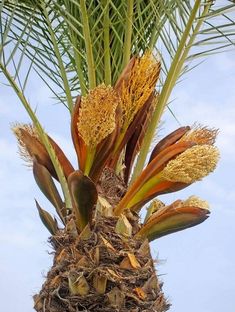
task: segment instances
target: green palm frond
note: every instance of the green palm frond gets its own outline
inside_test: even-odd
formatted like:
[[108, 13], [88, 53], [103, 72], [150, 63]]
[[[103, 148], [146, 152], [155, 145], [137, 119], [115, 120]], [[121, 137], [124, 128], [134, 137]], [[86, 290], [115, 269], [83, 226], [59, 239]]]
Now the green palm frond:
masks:
[[[145, 1], [138, 0], [134, 1], [116, 1], [112, 0], [92, 1], [63, 0], [37, 1], [2, 1], [2, 20], [13, 18], [11, 29], [8, 33], [8, 38], [13, 40], [24, 49], [24, 53], [30, 58], [34, 55], [34, 66], [45, 76], [51, 80], [67, 97], [68, 106], [71, 106], [71, 95], [80, 92], [85, 94], [88, 89], [104, 81], [108, 83], [115, 83], [123, 67], [128, 61], [131, 55], [140, 54], [147, 49], [156, 49], [162, 58], [164, 76], [167, 76], [171, 62], [175, 55], [192, 10], [191, 1], [161, 1], [157, 0]], [[204, 3], [200, 0], [196, 18], [201, 18], [204, 6], [209, 6], [209, 13], [204, 19], [204, 28], [197, 31], [198, 38], [191, 45], [192, 52], [186, 60], [191, 60], [196, 57], [206, 55], [220, 49], [229, 48], [234, 42], [234, 36], [233, 21], [229, 18], [230, 10], [234, 8], [234, 4], [225, 5], [220, 8], [213, 5], [211, 0]], [[193, 33], [194, 24], [189, 35]], [[223, 16], [223, 21], [217, 21]], [[68, 89], [69, 82], [70, 92]], [[195, 45], [196, 49], [192, 49]]]

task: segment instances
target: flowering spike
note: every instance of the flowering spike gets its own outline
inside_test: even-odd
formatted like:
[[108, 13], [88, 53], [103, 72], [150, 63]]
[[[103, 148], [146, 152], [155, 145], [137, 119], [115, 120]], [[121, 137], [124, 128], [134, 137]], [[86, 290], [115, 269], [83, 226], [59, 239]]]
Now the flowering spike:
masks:
[[57, 175], [49, 155], [44, 146], [39, 139], [36, 130], [34, 126], [30, 124], [17, 124], [12, 127], [12, 131], [13, 131], [18, 141], [19, 145], [19, 151], [22, 158], [24, 160], [31, 166], [32, 166], [34, 157], [41, 164], [45, 166], [54, 178], [58, 179]]
[[[200, 180], [214, 170], [218, 160], [218, 149], [209, 145], [198, 145], [188, 149], [179, 155], [174, 159], [169, 161], [166, 167], [155, 177], [148, 180], [143, 186], [126, 205], [130, 209], [137, 212], [150, 200], [162, 194], [174, 192], [181, 190], [196, 181]], [[192, 197], [188, 199], [188, 205], [194, 205], [196, 201], [196, 197]]]
[[217, 163], [219, 159], [219, 152], [217, 148], [210, 145], [197, 145], [188, 149], [184, 152], [176, 157], [175, 159], [171, 160], [163, 170], [161, 174], [162, 178], [169, 181], [175, 182], [192, 183], [201, 179], [206, 176], [216, 168]]
[[[114, 211], [114, 215], [120, 215], [126, 208], [130, 208], [139, 201], [143, 199], [143, 195], [156, 185], [155, 184], [159, 182], [159, 178], [155, 180], [155, 177], [159, 174], [169, 161], [194, 145], [190, 142], [180, 142], [172, 145], [168, 147], [152, 160], [150, 164], [145, 168], [141, 174], [134, 182], [131, 186]], [[145, 189], [142, 195], [137, 193], [140, 191], [140, 193], [143, 186]], [[150, 181], [150, 183], [146, 188], [146, 184]], [[134, 198], [137, 194], [138, 199]]]
[[[58, 180], [58, 178], [54, 166], [46, 149], [40, 140], [37, 134], [36, 129], [33, 125], [29, 124], [17, 124], [12, 127], [12, 129], [18, 141], [19, 145], [20, 154], [23, 160], [24, 159], [31, 167], [35, 158], [38, 162], [40, 164], [47, 168], [47, 169], [54, 178]], [[74, 171], [73, 167], [61, 149], [55, 141], [48, 135], [48, 139], [52, 147], [55, 151], [56, 155], [64, 173], [66, 179], [70, 173]]]
[[198, 145], [214, 145], [216, 138], [218, 134], [218, 129], [210, 129], [207, 127], [199, 125], [195, 125], [197, 126], [193, 126], [191, 130], [185, 133], [180, 140], [181, 141], [190, 141], [194, 142]]
[[115, 114], [119, 99], [116, 93], [112, 87], [102, 84], [97, 87], [89, 92], [86, 96], [82, 98], [81, 105], [79, 113], [79, 119], [77, 125], [78, 131], [87, 146], [94, 149], [98, 144], [114, 131], [115, 127]]
[[118, 87], [119, 94], [121, 98], [121, 103], [123, 118], [123, 129], [127, 129], [136, 114], [141, 108], [145, 104], [149, 97], [153, 92], [160, 73], [160, 62], [155, 59], [151, 52], [146, 52], [142, 57], [136, 58], [134, 64], [131, 69], [131, 72], [128, 72], [128, 78], [122, 81], [122, 87], [119, 82]]
[[[17, 123], [12, 126], [12, 130], [16, 137], [18, 142], [19, 152], [22, 159], [32, 167], [33, 159], [36, 155], [37, 147], [38, 147], [38, 149], [43, 150], [43, 147], [39, 148], [41, 145], [39, 138], [36, 132], [36, 129], [30, 124], [23, 124]], [[30, 144], [30, 139], [35, 142], [34, 143], [34, 144]], [[38, 146], [36, 147], [34, 145]]]
[[186, 200], [182, 202], [182, 206], [191, 206], [198, 207], [209, 210], [209, 205], [207, 201], [203, 200], [196, 196], [193, 195], [191, 196]]

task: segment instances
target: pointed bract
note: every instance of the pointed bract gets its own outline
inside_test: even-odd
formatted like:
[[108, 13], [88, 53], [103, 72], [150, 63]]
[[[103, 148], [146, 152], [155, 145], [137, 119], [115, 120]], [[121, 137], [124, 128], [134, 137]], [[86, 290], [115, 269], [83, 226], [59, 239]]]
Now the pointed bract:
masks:
[[55, 235], [58, 230], [57, 222], [56, 221], [46, 210], [42, 209], [36, 200], [35, 199], [37, 210], [38, 208], [39, 215], [41, 220], [45, 226], [52, 235]]
[[79, 121], [79, 112], [81, 105], [81, 96], [78, 96], [75, 103], [72, 114], [71, 127], [71, 134], [73, 142], [77, 156], [78, 160], [79, 168], [81, 171], [84, 171], [85, 167], [86, 153], [86, 148], [85, 143], [79, 133], [77, 127], [77, 125]]
[[74, 214], [76, 218], [76, 222], [78, 230], [82, 231], [89, 222], [91, 222], [94, 208], [98, 198], [97, 190], [95, 185], [90, 178], [86, 176], [80, 171], [75, 171], [69, 176], [68, 181], [69, 188], [72, 200]]
[[65, 212], [64, 209], [64, 204], [56, 187], [51, 175], [47, 169], [47, 168], [37, 162], [36, 158], [33, 162], [33, 172], [35, 180], [37, 183], [40, 189], [43, 193], [56, 209], [57, 212], [62, 222], [64, 223]]
[[[149, 163], [163, 150], [171, 145], [175, 143], [187, 133], [190, 129], [189, 125], [184, 127], [181, 127], [176, 130], [172, 132], [157, 143], [152, 152], [149, 161]], [[186, 141], [190, 141], [192, 140], [188, 140]]]
[[56, 155], [57, 158], [63, 171], [65, 178], [67, 179], [70, 174], [74, 171], [74, 169], [72, 165], [68, 159], [65, 155], [64, 153], [57, 143], [49, 136], [48, 137], [49, 141], [52, 147], [55, 151]]
[[[136, 121], [136, 128], [132, 130], [132, 135], [130, 138], [127, 142], [126, 147], [125, 159], [124, 164], [125, 164], [124, 175], [124, 179], [125, 183], [128, 183], [134, 161], [136, 156], [140, 150], [144, 139], [147, 128], [157, 104], [158, 97], [156, 94], [154, 97], [152, 94], [146, 103], [136, 116], [133, 122]], [[139, 117], [142, 116], [142, 118], [136, 118]], [[128, 129], [127, 134], [129, 130], [130, 129]]]
[[129, 62], [123, 70], [116, 83], [114, 88], [119, 94], [123, 91], [122, 90], [123, 85], [126, 85], [130, 79], [131, 72], [135, 63], [137, 59], [137, 57], [135, 56], [131, 58]]
[[[208, 209], [206, 208], [189, 205], [187, 205], [187, 201], [185, 202], [181, 201], [177, 201], [170, 205], [171, 206], [166, 206], [160, 209], [152, 215], [142, 227], [140, 231], [135, 235], [138, 237], [147, 238], [151, 241], [160, 237], [182, 230], [189, 228], [201, 223], [207, 219], [210, 213]], [[200, 204], [199, 200], [198, 202], [194, 204]]]
[[89, 175], [94, 182], [98, 181], [102, 172], [102, 171], [107, 163], [111, 158], [113, 155], [115, 142], [119, 134], [120, 128], [120, 116], [121, 114], [120, 107], [119, 104], [116, 110], [116, 118], [115, 116], [116, 121], [116, 125], [114, 131], [109, 135], [98, 145], [96, 149], [96, 153], [94, 159]]

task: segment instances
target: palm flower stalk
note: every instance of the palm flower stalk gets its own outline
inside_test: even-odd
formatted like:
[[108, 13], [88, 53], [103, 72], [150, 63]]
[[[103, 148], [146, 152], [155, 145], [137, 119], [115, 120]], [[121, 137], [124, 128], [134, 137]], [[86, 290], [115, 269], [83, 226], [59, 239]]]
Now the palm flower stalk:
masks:
[[[170, 305], [164, 296], [151, 253], [149, 242], [164, 236], [196, 225], [206, 220], [210, 214], [208, 204], [194, 195], [185, 200], [176, 199], [172, 204], [163, 204], [157, 197], [163, 194], [179, 191], [202, 179], [215, 169], [219, 158], [219, 151], [214, 145], [218, 130], [199, 125], [180, 127], [157, 143], [147, 159], [150, 144], [163, 112], [166, 107], [173, 87], [184, 72], [188, 71], [187, 61], [199, 56], [191, 52], [193, 47], [200, 45], [200, 34], [208, 34], [208, 39], [201, 44], [217, 44], [218, 37], [211, 36], [211, 31], [216, 29], [231, 44], [231, 34], [222, 25], [214, 27], [205, 23], [232, 8], [234, 4], [215, 9], [213, 1], [178, 1], [87, 1], [65, 0], [35, 1], [31, 0], [11, 1], [0, 1], [1, 23], [0, 70], [16, 93], [31, 118], [32, 124], [15, 124], [12, 129], [19, 143], [20, 154], [32, 169], [34, 178], [40, 189], [55, 209], [53, 216], [36, 201], [36, 206], [41, 220], [51, 234], [49, 240], [54, 250], [53, 264], [39, 293], [34, 296], [34, 307], [37, 312], [114, 311], [152, 311], [163, 312], [168, 310]], [[25, 91], [32, 67], [51, 90], [58, 101], [66, 106], [71, 116], [71, 136], [77, 158], [77, 165], [73, 166], [63, 151], [42, 127], [25, 94]], [[30, 65], [23, 82], [19, 79], [24, 56], [28, 58]], [[149, 206], [143, 223], [139, 214], [148, 202]], [[12, 39], [15, 45], [12, 49], [8, 48]], [[209, 48], [200, 55], [212, 52]], [[214, 50], [227, 47], [216, 46]]]

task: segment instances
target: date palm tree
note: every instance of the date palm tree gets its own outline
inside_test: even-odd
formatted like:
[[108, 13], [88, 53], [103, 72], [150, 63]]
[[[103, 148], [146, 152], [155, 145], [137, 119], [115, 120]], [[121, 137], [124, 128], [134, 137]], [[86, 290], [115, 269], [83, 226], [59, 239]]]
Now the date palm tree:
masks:
[[[39, 216], [51, 235], [49, 240], [55, 250], [53, 264], [39, 293], [34, 296], [34, 307], [37, 312], [114, 311], [167, 311], [170, 305], [163, 295], [150, 251], [149, 242], [164, 236], [196, 225], [207, 219], [210, 213], [207, 202], [194, 196], [166, 205], [158, 199], [158, 195], [178, 191], [203, 178], [215, 169], [219, 156], [218, 150], [214, 145], [218, 130], [199, 125], [180, 127], [155, 144], [154, 149], [150, 147], [164, 111], [167, 107], [172, 90], [183, 74], [190, 70], [198, 58], [225, 50], [234, 44], [234, 23], [229, 13], [235, 6], [232, 2], [226, 1], [219, 7], [215, 1], [115, 0], [88, 1], [82, 0], [0, 0], [0, 73], [4, 76], [26, 110], [31, 120], [31, 124], [16, 123], [12, 128], [19, 144], [21, 155], [31, 166], [35, 180], [40, 189], [55, 209], [54, 217], [36, 201]], [[73, 166], [60, 147], [44, 129], [27, 98], [27, 84], [32, 77], [32, 70], [48, 85], [57, 102], [65, 106], [65, 113], [71, 114], [71, 137], [77, 157], [78, 164]], [[141, 220], [140, 215], [147, 207], [145, 219]]]

